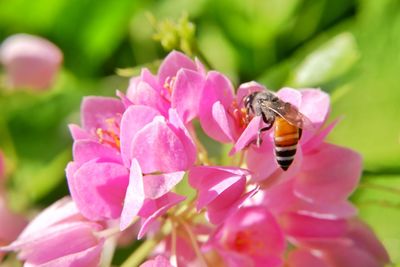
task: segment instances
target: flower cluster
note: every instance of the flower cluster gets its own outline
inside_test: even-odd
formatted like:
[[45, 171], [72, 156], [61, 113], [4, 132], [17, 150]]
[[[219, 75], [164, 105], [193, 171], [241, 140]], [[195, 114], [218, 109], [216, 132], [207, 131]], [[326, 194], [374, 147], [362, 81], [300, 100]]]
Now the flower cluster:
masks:
[[[278, 98], [292, 106], [311, 121], [313, 130], [303, 129], [293, 163], [287, 171], [282, 170], [276, 162], [273, 130], [259, 131], [266, 126], [263, 116], [251, 113], [244, 100], [249, 94], [267, 89], [255, 82], [243, 83], [236, 90], [227, 77], [216, 71], [207, 71], [199, 61], [193, 61], [181, 53], [173, 51], [167, 56], [156, 75], [144, 68], [139, 76], [131, 79], [126, 94], [117, 91], [118, 98], [88, 97], [84, 99], [81, 108], [81, 126], [69, 125], [73, 140], [73, 160], [65, 169], [72, 199], [61, 200], [40, 214], [13, 243], [0, 249], [4, 251], [18, 251], [20, 259], [32, 266], [97, 266], [105, 257], [105, 243], [116, 238], [128, 238], [132, 235], [154, 241], [158, 246], [148, 246], [147, 255], [136, 255], [136, 259], [146, 256], [153, 258], [141, 266], [325, 266], [329, 267], [382, 266], [390, 261], [386, 251], [368, 227], [356, 218], [357, 211], [348, 199], [358, 184], [362, 168], [361, 156], [349, 149], [328, 143], [324, 140], [338, 121], [326, 124], [330, 108], [329, 95], [318, 89], [300, 89], [283, 88], [275, 94]], [[196, 127], [200, 127], [207, 137], [218, 143], [231, 144], [231, 164], [217, 165], [207, 155], [207, 149], [201, 142]], [[186, 191], [177, 189], [179, 183], [186, 184]], [[190, 189], [196, 191], [195, 197], [186, 192]], [[263, 141], [260, 145], [255, 142], [259, 135]]]

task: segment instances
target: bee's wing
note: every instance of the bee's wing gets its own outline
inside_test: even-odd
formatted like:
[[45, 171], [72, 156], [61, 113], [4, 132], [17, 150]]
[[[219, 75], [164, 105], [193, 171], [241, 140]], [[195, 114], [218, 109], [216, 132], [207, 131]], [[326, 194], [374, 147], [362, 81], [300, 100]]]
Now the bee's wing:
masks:
[[297, 109], [297, 107], [287, 102], [285, 102], [281, 100], [275, 102], [265, 103], [265, 107], [269, 108], [291, 124], [299, 128], [313, 130], [314, 126], [309, 118], [308, 118]]

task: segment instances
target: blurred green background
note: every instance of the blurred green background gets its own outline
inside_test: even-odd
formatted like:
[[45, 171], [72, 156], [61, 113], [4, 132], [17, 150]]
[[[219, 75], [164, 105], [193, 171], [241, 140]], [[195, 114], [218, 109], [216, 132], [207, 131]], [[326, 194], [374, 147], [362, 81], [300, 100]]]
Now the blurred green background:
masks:
[[320, 87], [332, 95], [332, 118], [344, 116], [329, 138], [331, 142], [358, 150], [364, 156], [364, 172], [361, 185], [352, 198], [360, 210], [360, 216], [372, 226], [387, 248], [394, 262], [400, 262], [400, 154], [400, 0], [336, 0], [267, 0], [263, 1], [219, 0], [183, 0], [145, 1], [123, 0], [114, 1], [84, 0], [11, 0], [0, 2], [0, 42], [12, 34], [23, 32], [43, 36], [58, 45], [64, 53], [64, 65], [56, 83], [50, 91], [40, 94], [24, 91], [0, 91], [0, 146], [7, 157], [11, 203], [15, 209], [23, 211], [46, 205], [68, 192], [65, 182], [64, 169], [71, 156], [71, 139], [66, 125], [71, 122], [79, 122], [79, 106], [83, 95], [114, 95], [116, 89], [125, 90], [129, 79], [116, 75], [116, 70], [141, 66], [149, 64], [153, 66], [167, 53], [158, 42], [153, 40], [154, 27], [146, 14], [150, 12], [159, 21], [166, 19], [177, 20], [186, 12], [196, 27], [195, 39], [198, 49], [214, 68], [227, 74], [237, 84], [254, 79], [274, 90], [284, 86], [301, 87]]

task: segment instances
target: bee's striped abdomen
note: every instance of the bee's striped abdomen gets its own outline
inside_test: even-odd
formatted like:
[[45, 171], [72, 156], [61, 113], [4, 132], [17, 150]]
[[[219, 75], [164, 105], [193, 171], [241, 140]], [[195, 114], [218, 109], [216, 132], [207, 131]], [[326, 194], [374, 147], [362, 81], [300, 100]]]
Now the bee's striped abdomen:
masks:
[[300, 137], [299, 132], [299, 128], [290, 124], [285, 120], [281, 118], [277, 117], [275, 121], [274, 144], [275, 142], [275, 154], [277, 162], [282, 169], [286, 171], [292, 163], [294, 159], [296, 152], [297, 144]]

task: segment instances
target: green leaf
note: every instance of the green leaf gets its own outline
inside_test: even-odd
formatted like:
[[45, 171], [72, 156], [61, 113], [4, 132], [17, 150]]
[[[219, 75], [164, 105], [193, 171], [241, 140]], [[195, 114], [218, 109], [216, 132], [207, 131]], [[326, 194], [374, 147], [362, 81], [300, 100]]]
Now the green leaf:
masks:
[[400, 228], [398, 225], [400, 221], [400, 175], [368, 175], [363, 177], [360, 186], [354, 195], [353, 200], [359, 209], [359, 216], [373, 228], [379, 238], [383, 243], [389, 253], [391, 260], [395, 263], [400, 263]]
[[360, 54], [354, 37], [349, 31], [336, 36], [306, 57], [294, 71], [291, 84], [297, 87], [312, 87], [324, 84], [342, 75], [350, 70], [360, 57]]

